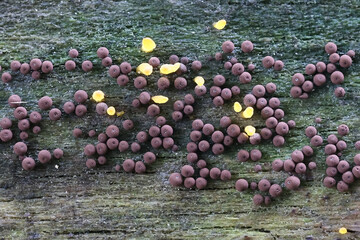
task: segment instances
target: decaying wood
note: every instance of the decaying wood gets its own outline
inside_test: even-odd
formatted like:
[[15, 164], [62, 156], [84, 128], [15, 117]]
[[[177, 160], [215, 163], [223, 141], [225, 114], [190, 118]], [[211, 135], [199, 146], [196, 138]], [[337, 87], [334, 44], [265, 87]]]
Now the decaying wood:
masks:
[[[126, 112], [122, 118], [99, 117], [94, 114], [95, 104], [88, 102], [89, 112], [86, 117], [65, 116], [55, 123], [47, 119], [41, 123], [42, 132], [36, 136], [31, 133], [28, 142], [30, 155], [35, 157], [39, 150], [61, 148], [66, 152], [63, 158], [44, 165], [38, 164], [33, 172], [22, 171], [20, 160], [13, 154], [11, 146], [16, 142], [0, 143], [0, 238], [5, 239], [309, 239], [359, 239], [359, 181], [355, 182], [348, 193], [339, 193], [334, 189], [326, 189], [322, 185], [325, 169], [325, 158], [322, 148], [317, 148], [314, 159], [319, 167], [302, 179], [301, 188], [295, 192], [286, 191], [268, 207], [255, 207], [252, 202], [253, 192], [238, 193], [234, 188], [235, 180], [241, 177], [255, 182], [265, 177], [276, 183], [282, 184], [288, 174], [271, 172], [270, 162], [276, 158], [287, 159], [292, 151], [310, 143], [304, 134], [305, 126], [315, 125], [323, 138], [335, 132], [338, 125], [345, 122], [352, 132], [345, 138], [349, 148], [343, 152], [343, 158], [353, 164], [352, 159], [356, 152], [353, 143], [360, 138], [359, 101], [360, 77], [359, 56], [355, 59], [353, 65], [345, 74], [346, 97], [338, 100], [333, 94], [334, 86], [330, 84], [314, 91], [307, 100], [292, 99], [289, 95], [291, 74], [304, 71], [305, 64], [328, 60], [323, 48], [327, 41], [334, 41], [342, 54], [351, 48], [360, 53], [359, 40], [359, 1], [302, 2], [296, 1], [169, 1], [68, 1], [0, 1], [0, 64], [6, 72], [12, 59], [27, 62], [35, 57], [54, 62], [54, 72], [37, 81], [16, 73], [12, 82], [0, 87], [0, 118], [13, 114], [6, 102], [11, 93], [20, 95], [27, 110], [38, 110], [37, 101], [41, 96], [51, 96], [56, 108], [71, 99], [76, 90], [83, 89], [89, 92], [100, 89], [106, 93], [108, 103]], [[269, 141], [257, 146], [263, 153], [263, 172], [253, 172], [255, 162], [239, 163], [235, 157], [240, 148], [251, 149], [250, 145], [235, 145], [219, 156], [203, 155], [209, 166], [232, 171], [232, 180], [227, 182], [210, 181], [207, 189], [202, 191], [171, 188], [167, 181], [169, 174], [180, 169], [186, 162], [186, 148], [192, 120], [199, 117], [218, 127], [220, 117], [227, 114], [243, 127], [250, 123], [260, 129], [264, 124], [257, 111], [253, 120], [241, 120], [232, 110], [231, 101], [215, 109], [209, 96], [197, 99], [192, 116], [175, 125], [175, 141], [181, 150], [175, 153], [165, 150], [157, 151], [158, 159], [143, 176], [114, 171], [114, 166], [129, 157], [140, 158], [141, 154], [110, 153], [107, 165], [88, 170], [82, 150], [87, 143], [96, 143], [96, 139], [85, 137], [75, 140], [72, 134], [73, 127], [80, 127], [86, 132], [92, 128], [101, 133], [108, 123], [120, 124], [123, 119], [133, 119], [136, 125], [134, 132], [123, 135], [124, 139], [133, 141], [135, 132], [148, 128], [155, 120], [145, 116], [146, 108], [134, 109], [128, 106], [140, 92], [131, 85], [122, 88], [109, 76], [96, 55], [96, 48], [106, 45], [115, 64], [128, 60], [134, 66], [146, 61], [152, 56], [158, 56], [164, 63], [171, 54], [202, 60], [204, 67], [199, 73], [186, 74], [189, 84], [185, 91], [156, 91], [157, 72], [148, 78], [149, 84], [147, 90], [154, 94], [170, 95], [170, 101], [161, 107], [163, 115], [170, 119], [172, 103], [181, 98], [194, 87], [192, 80], [197, 74], [205, 77], [209, 88], [214, 74], [223, 74], [227, 80], [227, 86], [239, 85], [238, 79], [223, 69], [223, 63], [208, 59], [221, 49], [221, 42], [232, 39], [237, 48], [236, 57], [246, 65], [251, 62], [257, 66], [251, 85], [241, 85], [241, 98], [256, 84], [276, 83], [279, 89], [275, 95], [281, 99], [281, 107], [285, 112], [285, 120], [295, 119], [297, 126], [286, 138], [286, 146], [276, 149]], [[76, 65], [88, 59], [94, 62], [94, 70], [84, 74], [79, 67], [73, 72], [66, 72], [64, 66], [69, 48], [76, 48], [81, 52]], [[262, 69], [261, 60], [267, 54], [284, 61], [285, 69], [280, 72]], [[154, 39], [158, 47], [152, 54], [140, 53], [141, 38], [150, 36]], [[239, 45], [243, 40], [250, 40], [256, 45], [252, 54], [240, 54]], [[212, 30], [211, 23], [222, 18], [228, 19], [228, 26], [222, 31]], [[341, 237], [338, 232], [339, 227], [346, 227], [349, 233]], [[315, 124], [314, 117], [322, 117], [322, 123]]]

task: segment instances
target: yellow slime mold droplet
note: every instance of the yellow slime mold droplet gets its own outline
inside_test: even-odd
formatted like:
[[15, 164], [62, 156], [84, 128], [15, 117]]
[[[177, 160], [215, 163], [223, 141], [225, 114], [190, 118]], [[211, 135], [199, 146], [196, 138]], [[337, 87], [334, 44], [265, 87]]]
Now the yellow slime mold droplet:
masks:
[[242, 114], [243, 117], [246, 118], [251, 118], [253, 116], [254, 110], [252, 107], [247, 107]]
[[218, 22], [213, 23], [214, 28], [219, 29], [217, 30], [222, 30], [226, 25], [226, 20], [222, 19], [223, 20], [219, 20]]
[[342, 234], [346, 234], [347, 233], [347, 229], [344, 227], [343, 227], [339, 229], [339, 233]]
[[242, 108], [241, 104], [239, 102], [235, 102], [233, 107], [235, 112], [241, 112]]
[[142, 43], [142, 51], [147, 52], [145, 53], [151, 52], [156, 48], [156, 44], [155, 43], [152, 39], [147, 37], [148, 38], [143, 38]]
[[160, 104], [166, 103], [169, 99], [168, 98], [168, 97], [160, 95], [156, 95], [158, 96], [153, 96], [152, 99], [155, 103]]
[[136, 72], [139, 74], [145, 74], [143, 75], [150, 76], [148, 75], [152, 74], [153, 70], [153, 67], [149, 64], [147, 63], [143, 63], [141, 64], [137, 67]]
[[160, 72], [161, 74], [165, 74], [165, 75], [173, 73], [177, 71], [180, 67], [180, 63], [176, 63], [174, 64], [163, 64], [160, 68]]
[[250, 126], [246, 126], [245, 129], [245, 131], [248, 136], [250, 136], [254, 135], [256, 131], [255, 127], [248, 125]]
[[171, 64], [165, 64], [161, 66], [160, 69], [160, 73], [163, 74], [170, 74], [171, 72]]
[[105, 96], [105, 94], [100, 90], [96, 90], [98, 91], [94, 91], [92, 95], [92, 99], [96, 102], [100, 102], [104, 100]]
[[194, 78], [195, 83], [199, 86], [203, 86], [205, 82], [204, 78], [200, 76], [198, 76]]
[[124, 115], [125, 112], [123, 111], [119, 111], [121, 112], [116, 112], [116, 114], [118, 117], [122, 117], [120, 116]]
[[112, 106], [107, 109], [107, 114], [111, 116], [115, 115], [116, 111], [114, 107]]

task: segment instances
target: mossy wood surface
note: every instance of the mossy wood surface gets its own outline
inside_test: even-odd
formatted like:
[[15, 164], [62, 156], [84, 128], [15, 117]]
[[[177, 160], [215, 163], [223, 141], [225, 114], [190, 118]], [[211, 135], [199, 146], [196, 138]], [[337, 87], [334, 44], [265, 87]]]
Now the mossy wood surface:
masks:
[[[304, 134], [305, 126], [315, 125], [323, 138], [335, 132], [339, 124], [346, 123], [352, 132], [344, 138], [349, 144], [342, 157], [351, 163], [356, 151], [353, 143], [360, 138], [360, 110], [359, 106], [360, 74], [359, 57], [355, 58], [353, 65], [344, 72], [346, 96], [338, 100], [333, 94], [335, 86], [329, 83], [313, 92], [307, 100], [290, 99], [291, 76], [297, 72], [303, 72], [306, 64], [329, 60], [323, 46], [329, 41], [335, 42], [342, 53], [352, 49], [360, 54], [360, 1], [354, 1], [148, 1], [36, 1], [7, 1], [0, 1], [0, 66], [8, 72], [11, 59], [27, 62], [36, 57], [54, 62], [54, 72], [39, 80], [16, 73], [12, 82], [0, 87], [0, 117], [12, 116], [12, 111], [7, 104], [7, 98], [12, 94], [20, 95], [29, 111], [38, 109], [36, 100], [45, 95], [52, 97], [55, 107], [61, 107], [64, 102], [72, 100], [75, 90], [83, 89], [91, 93], [99, 88], [105, 92], [108, 104], [126, 112], [122, 119], [99, 116], [94, 113], [95, 103], [88, 103], [89, 113], [83, 118], [65, 115], [57, 122], [49, 121], [46, 110], [42, 112], [45, 119], [41, 124], [42, 132], [37, 136], [30, 134], [28, 141], [29, 155], [35, 158], [39, 150], [61, 148], [65, 151], [64, 157], [44, 165], [37, 164], [35, 170], [28, 172], [21, 169], [21, 163], [11, 149], [16, 140], [0, 144], [0, 239], [257, 239], [304, 239], [311, 236], [315, 239], [360, 239], [359, 181], [354, 182], [347, 194], [323, 187], [322, 182], [325, 172], [325, 156], [322, 148], [316, 148], [314, 160], [319, 167], [302, 178], [301, 189], [291, 192], [286, 190], [267, 207], [255, 207], [252, 202], [253, 191], [237, 192], [234, 187], [237, 178], [257, 181], [265, 177], [281, 185], [288, 174], [272, 172], [270, 164], [275, 158], [287, 159], [292, 151], [308, 144], [309, 140]], [[257, 66], [251, 84], [240, 86], [242, 93], [221, 107], [214, 107], [209, 95], [196, 99], [194, 114], [179, 123], [169, 122], [175, 129], [175, 142], [181, 149], [175, 153], [165, 150], [156, 151], [158, 159], [143, 175], [116, 172], [113, 167], [129, 157], [138, 160], [149, 147], [145, 144], [139, 154], [111, 152], [106, 165], [90, 170], [86, 168], [83, 147], [88, 143], [96, 143], [96, 138], [83, 137], [76, 140], [72, 135], [73, 127], [80, 127], [86, 132], [92, 128], [101, 133], [108, 123], [120, 124], [125, 119], [132, 119], [136, 126], [134, 132], [122, 134], [122, 138], [131, 142], [138, 131], [147, 129], [155, 120], [145, 115], [146, 108], [134, 109], [128, 106], [141, 91], [134, 88], [131, 82], [126, 88], [118, 86], [115, 79], [111, 79], [96, 54], [97, 47], [104, 46], [108, 48], [114, 63], [129, 62], [135, 66], [157, 55], [164, 63], [171, 54], [202, 60], [204, 68], [198, 73], [187, 73], [188, 87], [183, 91], [168, 90], [160, 91], [156, 89], [157, 71], [148, 78], [148, 92], [170, 96], [170, 101], [161, 107], [161, 112], [167, 119], [171, 119], [172, 103], [194, 89], [193, 76], [203, 75], [209, 90], [214, 75], [223, 74], [227, 79], [226, 86], [239, 85], [237, 78], [223, 68], [223, 61], [217, 62], [208, 58], [220, 50], [224, 40], [232, 40], [236, 46], [235, 56], [245, 65], [251, 62]], [[294, 119], [298, 125], [286, 137], [285, 147], [276, 148], [267, 140], [257, 147], [263, 152], [263, 172], [254, 173], [254, 162], [238, 163], [236, 154], [240, 148], [253, 149], [251, 145], [234, 145], [222, 155], [202, 154], [210, 166], [232, 171], [232, 181], [210, 181], [205, 191], [171, 188], [167, 182], [169, 174], [180, 169], [186, 162], [186, 147], [191, 129], [191, 119], [200, 118], [219, 127], [219, 118], [226, 114], [242, 127], [251, 124], [260, 129], [265, 125], [258, 111], [253, 119], [246, 121], [236, 116], [232, 108], [232, 101], [241, 101], [254, 85], [275, 82], [279, 90], [273, 95], [281, 99], [281, 107], [285, 112], [285, 121]], [[264, 70], [260, 60], [268, 54], [285, 62], [284, 71]], [[76, 60], [78, 67], [72, 72], [65, 71], [64, 64], [69, 58], [67, 53], [70, 48], [77, 48], [81, 54]], [[142, 37], [151, 37], [158, 45], [153, 53], [141, 53], [140, 46]], [[251, 40], [256, 46], [251, 54], [240, 53], [239, 46], [243, 40]], [[229, 23], [223, 31], [217, 31], [212, 28], [212, 23], [224, 17]], [[94, 62], [94, 70], [85, 74], [79, 67], [86, 58]], [[348, 234], [340, 236], [339, 227], [347, 227]], [[322, 117], [322, 123], [315, 124], [314, 117]], [[18, 139], [18, 130], [14, 133]]]

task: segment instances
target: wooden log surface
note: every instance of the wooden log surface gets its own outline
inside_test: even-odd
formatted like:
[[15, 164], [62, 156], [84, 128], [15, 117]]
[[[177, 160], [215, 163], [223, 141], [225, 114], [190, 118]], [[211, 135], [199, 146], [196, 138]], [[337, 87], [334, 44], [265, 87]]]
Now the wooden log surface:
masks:
[[[55, 107], [61, 108], [64, 102], [72, 100], [74, 92], [80, 88], [90, 93], [99, 89], [105, 92], [108, 104], [126, 112], [121, 119], [95, 115], [95, 103], [87, 102], [89, 113], [83, 118], [65, 115], [57, 122], [49, 121], [46, 111], [41, 111], [45, 120], [41, 124], [42, 132], [38, 135], [28, 134], [29, 156], [36, 157], [39, 150], [61, 148], [65, 151], [64, 158], [42, 165], [38, 163], [33, 171], [24, 171], [12, 148], [20, 132], [14, 130], [16, 138], [9, 143], [0, 143], [0, 239], [7, 239], [360, 239], [359, 205], [359, 181], [355, 181], [347, 194], [325, 188], [322, 183], [325, 173], [325, 155], [322, 147], [315, 148], [314, 160], [319, 167], [302, 178], [300, 190], [286, 191], [269, 206], [255, 207], [252, 202], [253, 191], [237, 192], [234, 187], [236, 179], [243, 178], [254, 182], [266, 177], [273, 183], [283, 183], [288, 174], [272, 172], [270, 164], [276, 158], [287, 159], [294, 150], [310, 143], [304, 132], [305, 126], [315, 125], [323, 138], [336, 131], [339, 124], [346, 123], [350, 129], [350, 134], [343, 138], [349, 144], [341, 157], [352, 164], [355, 153], [354, 142], [360, 139], [359, 101], [360, 81], [359, 56], [355, 58], [352, 66], [345, 71], [345, 98], [338, 99], [333, 94], [335, 87], [330, 82], [311, 93], [309, 99], [302, 100], [290, 98], [291, 76], [297, 72], [303, 72], [306, 64], [329, 60], [323, 46], [330, 40], [336, 43], [341, 54], [351, 49], [360, 52], [360, 1], [185, 1], [97, 1], [93, 0], [51, 1], [0, 1], [0, 63], [3, 72], [8, 71], [11, 60], [27, 62], [36, 57], [54, 63], [54, 72], [38, 80], [13, 72], [13, 81], [0, 87], [0, 118], [13, 115], [6, 101], [11, 94], [18, 94], [29, 111], [38, 111], [37, 100], [46, 94], [52, 98]], [[108, 164], [90, 170], [86, 168], [83, 147], [89, 143], [97, 143], [96, 138], [83, 137], [76, 139], [72, 136], [73, 127], [80, 127], [86, 132], [93, 128], [100, 134], [108, 124], [120, 124], [125, 119], [133, 119], [136, 129], [130, 133], [122, 133], [121, 138], [133, 142], [137, 131], [148, 129], [156, 120], [145, 115], [146, 108], [135, 109], [130, 107], [131, 102], [141, 91], [134, 88], [131, 83], [126, 87], [121, 87], [110, 77], [96, 54], [97, 47], [106, 46], [116, 65], [126, 60], [134, 66], [147, 61], [152, 56], [158, 56], [162, 62], [167, 62], [170, 55], [187, 56], [191, 61], [200, 59], [204, 68], [198, 72], [185, 73], [189, 86], [183, 91], [168, 90], [162, 91], [156, 89], [157, 72], [148, 77], [148, 92], [170, 96], [170, 101], [161, 107], [161, 114], [170, 119], [174, 101], [193, 91], [195, 84], [191, 80], [197, 75], [204, 76], [208, 90], [215, 74], [223, 74], [227, 80], [226, 86], [239, 85], [242, 93], [221, 107], [215, 107], [209, 95], [196, 99], [194, 114], [178, 123], [168, 120], [175, 130], [174, 141], [181, 148], [176, 153], [165, 150], [156, 151], [157, 161], [147, 169], [146, 174], [131, 174], [115, 171], [114, 166], [127, 158], [141, 159], [143, 153], [149, 149], [145, 144], [138, 154], [113, 152], [107, 155]], [[238, 101], [256, 85], [275, 82], [279, 90], [273, 95], [280, 98], [286, 121], [293, 119], [298, 124], [286, 137], [286, 145], [276, 149], [269, 140], [255, 147], [262, 151], [264, 157], [258, 162], [239, 163], [235, 154], [241, 149], [253, 149], [252, 145], [234, 145], [219, 157], [208, 153], [202, 155], [210, 167], [231, 170], [232, 180], [226, 182], [210, 180], [206, 190], [193, 190], [169, 187], [168, 174], [179, 171], [186, 162], [186, 147], [191, 129], [191, 120], [201, 118], [219, 128], [219, 118], [226, 114], [242, 127], [251, 124], [260, 129], [265, 125], [258, 111], [251, 120], [242, 120], [232, 109], [232, 101]], [[221, 50], [221, 43], [226, 40], [234, 41], [236, 48], [234, 56], [245, 65], [252, 62], [257, 66], [249, 85], [240, 85], [237, 78], [223, 68], [224, 61], [215, 61], [208, 58]], [[261, 65], [261, 59], [267, 55], [283, 60], [286, 67], [281, 71], [265, 70]], [[64, 68], [69, 48], [77, 48], [80, 53], [75, 71], [67, 72]], [[139, 51], [142, 37], [152, 37], [158, 45], [153, 54]], [[251, 39], [255, 47], [251, 54], [240, 53], [240, 43]], [[95, 69], [85, 74], [79, 66], [86, 59], [93, 61]], [[214, 30], [211, 23], [223, 18], [229, 22], [223, 31]], [[261, 164], [264, 170], [255, 174], [254, 164]], [[348, 233], [340, 236], [339, 227], [347, 227]], [[323, 119], [321, 123], [314, 123], [315, 116]], [[137, 75], [132, 72], [130, 79]]]

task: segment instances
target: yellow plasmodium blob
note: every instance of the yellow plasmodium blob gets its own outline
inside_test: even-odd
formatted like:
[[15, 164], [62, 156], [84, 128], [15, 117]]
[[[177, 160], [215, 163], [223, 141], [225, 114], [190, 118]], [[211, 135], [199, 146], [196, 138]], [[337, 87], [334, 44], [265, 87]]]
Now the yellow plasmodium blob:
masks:
[[248, 136], [250, 136], [254, 135], [256, 131], [255, 127], [248, 125], [250, 126], [246, 126], [245, 129], [245, 131]]
[[138, 74], [143, 74], [147, 76], [151, 75], [153, 71], [153, 67], [148, 63], [144, 63], [140, 64], [137, 68], [136, 71]]
[[116, 111], [114, 107], [112, 106], [107, 109], [107, 114], [111, 116], [115, 115]]
[[203, 86], [205, 82], [204, 78], [200, 76], [198, 76], [194, 78], [194, 82], [198, 85], [196, 86]]
[[223, 19], [218, 21], [214, 23], [213, 24], [214, 28], [219, 29], [217, 30], [222, 30], [226, 25], [226, 20]]
[[233, 106], [235, 112], [241, 112], [242, 108], [241, 104], [239, 102], [235, 102]]
[[155, 103], [160, 104], [166, 103], [169, 99], [168, 98], [168, 97], [160, 95], [156, 95], [158, 96], [153, 96], [152, 99]]
[[104, 92], [100, 91], [102, 90], [96, 90], [98, 91], [94, 91], [92, 95], [92, 99], [96, 102], [100, 102], [104, 100], [105, 96]]
[[125, 112], [123, 111], [119, 111], [121, 112], [116, 112], [116, 114], [118, 117], [122, 117], [120, 116], [124, 115]]
[[346, 234], [347, 233], [347, 229], [344, 227], [343, 227], [339, 229], [339, 233], [342, 234]]
[[154, 41], [150, 38], [146, 37], [147, 38], [143, 38], [142, 43], [142, 45], [141, 50], [147, 53], [150, 52], [152, 52], [156, 47], [156, 45]]
[[165, 75], [173, 73], [177, 71], [180, 67], [180, 63], [176, 63], [174, 64], [163, 64], [160, 68], [160, 72], [161, 74], [165, 74]]
[[242, 117], [245, 118], [251, 118], [253, 115], [254, 111], [253, 107], [247, 107], [242, 114]]

